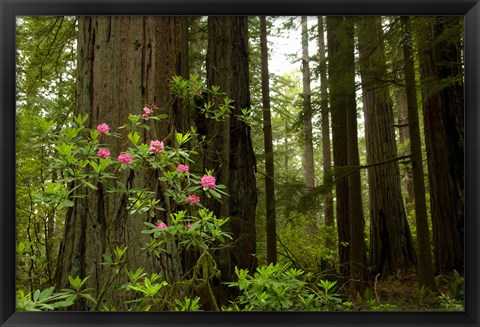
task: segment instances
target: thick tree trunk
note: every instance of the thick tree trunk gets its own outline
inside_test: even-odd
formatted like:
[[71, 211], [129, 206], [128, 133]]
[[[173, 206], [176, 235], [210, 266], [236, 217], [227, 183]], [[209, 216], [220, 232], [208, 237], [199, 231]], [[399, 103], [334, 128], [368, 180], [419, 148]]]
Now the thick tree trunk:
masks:
[[[101, 123], [108, 123], [113, 133], [128, 121], [128, 114], [141, 114], [144, 104], [155, 102], [159, 105], [159, 112], [168, 114], [169, 118], [142, 135], [142, 141], [146, 143], [153, 139], [165, 139], [171, 130], [184, 125], [180, 108], [174, 103], [169, 87], [169, 82], [172, 75], [188, 75], [188, 55], [186, 39], [182, 39], [187, 27], [185, 18], [163, 17], [79, 17], [77, 99], [75, 114], [89, 114], [88, 126], [94, 128]], [[112, 255], [112, 247], [128, 247], [126, 268], [131, 269], [141, 267], [150, 272], [161, 270], [168, 281], [173, 281], [180, 277], [182, 271], [174, 243], [170, 247], [169, 260], [158, 260], [151, 254], [140, 249], [148, 242], [147, 236], [140, 233], [145, 227], [143, 223], [148, 217], [128, 214], [127, 197], [121, 194], [107, 195], [100, 185], [98, 191], [87, 189], [79, 191], [87, 197], [75, 200], [75, 206], [69, 209], [66, 217], [64, 238], [60, 247], [58, 265], [56, 273], [56, 285], [60, 289], [68, 286], [67, 276], [90, 277], [86, 286], [94, 288], [97, 296], [101, 296], [120, 310], [122, 295], [105, 291], [122, 283], [123, 277], [114, 269], [102, 264], [104, 254]], [[117, 174], [118, 180], [130, 187], [147, 187], [158, 192], [158, 196], [162, 197], [161, 186], [154, 175], [144, 175], [128, 169]], [[128, 141], [124, 130], [117, 130], [122, 134], [122, 138], [108, 138], [109, 148], [114, 157], [128, 148]], [[89, 309], [81, 303], [74, 310], [85, 310]], [[168, 218], [158, 215], [154, 220], [160, 219], [168, 223]]]
[[[415, 255], [409, 228], [406, 218], [400, 184], [398, 162], [394, 161], [389, 163], [369, 168], [368, 173], [370, 205], [370, 259], [373, 273], [385, 276], [394, 274], [398, 271], [407, 271], [415, 262]], [[397, 158], [397, 153], [394, 131], [393, 113], [387, 85], [381, 81], [387, 72], [382, 36], [381, 17], [365, 17], [360, 21], [359, 32], [360, 67], [362, 80], [363, 98], [365, 117], [365, 130], [367, 150], [367, 165], [380, 163]]]
[[276, 264], [277, 259], [276, 228], [275, 188], [274, 181], [274, 164], [273, 149], [270, 100], [269, 75], [268, 62], [268, 51], [267, 38], [266, 17], [260, 15], [260, 35], [262, 72], [261, 70], [262, 88], [263, 120], [264, 140], [265, 166], [265, 189], [266, 223], [267, 251], [267, 262]]
[[257, 198], [255, 178], [256, 163], [251, 138], [251, 128], [237, 117], [242, 116], [241, 109], [250, 108], [248, 46], [247, 17], [219, 16], [210, 16], [208, 20], [209, 30], [209, 39], [207, 59], [207, 81], [209, 86], [215, 85], [230, 98], [234, 100], [229, 119], [220, 123], [208, 120], [207, 130], [211, 128], [211, 134], [206, 136], [210, 140], [215, 140], [215, 146], [220, 152], [220, 157], [212, 162], [211, 158], [206, 158], [206, 167], [214, 167], [219, 173], [219, 180], [227, 186], [229, 195], [225, 200], [218, 213], [230, 218], [227, 228], [233, 235], [234, 241], [229, 248], [225, 249], [219, 257], [219, 265], [222, 281], [232, 280], [235, 266], [252, 270], [256, 269], [257, 262], [255, 257], [256, 249], [256, 240], [255, 219]]
[[430, 21], [425, 23], [424, 30], [419, 33], [419, 39], [422, 91], [424, 110], [425, 137], [427, 153], [434, 249], [435, 272], [448, 272], [454, 269], [462, 273], [464, 268], [464, 127], [463, 74], [461, 52], [461, 17], [437, 17], [434, 23]]

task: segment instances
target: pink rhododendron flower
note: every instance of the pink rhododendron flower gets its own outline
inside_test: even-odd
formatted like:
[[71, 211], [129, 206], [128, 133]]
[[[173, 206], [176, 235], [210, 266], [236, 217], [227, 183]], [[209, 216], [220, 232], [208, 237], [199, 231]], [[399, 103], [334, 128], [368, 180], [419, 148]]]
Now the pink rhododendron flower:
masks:
[[104, 158], [108, 158], [111, 154], [109, 150], [105, 148], [100, 148], [97, 153], [99, 157]]
[[216, 187], [215, 177], [211, 175], [204, 175], [201, 179], [201, 186], [204, 187], [211, 188], [211, 189]]
[[105, 123], [103, 123], [97, 126], [97, 130], [100, 134], [104, 133], [108, 133], [110, 129], [108, 125]]
[[143, 108], [144, 114], [142, 116], [143, 118], [148, 119], [153, 112], [153, 110], [147, 107], [145, 107]]
[[129, 154], [123, 153], [118, 156], [117, 160], [122, 163], [129, 164], [133, 159]]
[[177, 172], [181, 172], [188, 173], [189, 171], [189, 166], [187, 165], [179, 164], [177, 167]]
[[187, 225], [187, 228], [190, 228], [191, 226], [191, 224], [189, 222]]
[[193, 195], [189, 195], [187, 199], [190, 202], [196, 204], [200, 202], [200, 198], [196, 195], [191, 194]]
[[150, 149], [148, 149], [152, 152], [160, 154], [164, 152], [163, 150], [164, 146], [164, 143], [160, 141], [156, 140], [152, 140], [150, 143]]
[[155, 224], [156, 228], [160, 229], [164, 229], [168, 227], [164, 222], [160, 221], [159, 221]]

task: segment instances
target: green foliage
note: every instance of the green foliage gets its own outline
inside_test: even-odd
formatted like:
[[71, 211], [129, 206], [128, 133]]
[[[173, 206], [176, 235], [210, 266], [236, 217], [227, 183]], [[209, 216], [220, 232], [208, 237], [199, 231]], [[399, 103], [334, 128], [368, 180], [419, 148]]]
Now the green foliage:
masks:
[[[37, 207], [48, 212], [51, 218], [61, 214], [63, 208], [78, 205], [77, 201], [91, 194], [107, 197], [113, 194], [124, 196], [128, 199], [127, 213], [139, 215], [145, 219], [143, 223], [149, 228], [142, 232], [151, 236], [144, 250], [152, 252], [159, 257], [168, 251], [169, 244], [179, 244], [178, 255], [189, 249], [200, 252], [191, 282], [181, 282], [171, 285], [157, 274], [146, 275], [141, 267], [134, 272], [127, 271], [130, 282], [121, 286], [114, 283], [126, 266], [130, 257], [128, 244], [108, 244], [103, 257], [106, 277], [97, 294], [92, 297], [92, 288], [84, 288], [89, 278], [69, 277], [71, 288], [54, 295], [48, 292], [38, 300], [35, 294], [32, 303], [21, 302], [22, 308], [31, 309], [51, 309], [72, 304], [77, 299], [91, 302], [91, 307], [96, 311], [106, 292], [122, 290], [126, 296], [125, 307], [129, 310], [197, 310], [200, 302], [196, 297], [178, 302], [178, 295], [195, 292], [202, 287], [208, 289], [210, 301], [214, 301], [210, 286], [210, 279], [219, 274], [215, 261], [210, 253], [233, 237], [222, 229], [229, 218], [218, 218], [207, 208], [202, 205], [200, 197], [221, 200], [223, 195], [227, 195], [225, 186], [215, 182], [214, 171], [207, 170], [203, 176], [189, 170], [188, 163], [192, 162], [191, 156], [195, 152], [182, 147], [197, 137], [194, 131], [183, 133], [171, 133], [177, 143], [172, 147], [166, 146], [162, 141], [152, 140], [149, 145], [141, 136], [150, 129], [144, 120], [159, 121], [166, 119], [166, 115], [153, 113], [156, 105], [144, 108], [144, 116], [130, 114], [127, 123], [119, 128], [127, 131], [125, 135], [131, 145], [114, 160], [109, 150], [109, 139], [123, 137], [121, 133], [111, 132], [107, 124], [98, 121], [97, 129], [84, 127], [88, 119], [87, 115], [79, 115], [57, 130], [54, 122], [43, 117], [36, 120], [35, 146], [52, 152], [44, 157], [45, 170], [49, 174], [40, 182], [41, 188], [31, 195]], [[158, 172], [158, 181], [163, 185], [163, 193], [160, 197], [157, 190], [135, 187], [124, 182], [120, 177], [124, 170], [134, 170], [140, 173]], [[223, 117], [231, 100], [223, 97], [218, 119]], [[32, 243], [18, 243], [17, 251], [24, 254]], [[155, 217], [161, 211], [169, 219], [152, 223], [150, 219]], [[217, 96], [221, 95], [219, 89], [212, 86], [212, 92]], [[64, 298], [68, 301], [57, 304], [51, 301]], [[102, 304], [101, 310], [111, 310], [115, 308]]]
[[440, 298], [440, 304], [438, 308], [438, 311], [464, 311], [464, 301], [459, 299], [452, 298], [448, 295], [442, 294]]
[[77, 277], [67, 276], [72, 289], [64, 289], [60, 292], [54, 292], [55, 288], [54, 286], [49, 287], [43, 290], [44, 291], [36, 290], [33, 294], [25, 294], [22, 290], [18, 290], [16, 295], [17, 301], [17, 310], [24, 311], [43, 311], [61, 309], [67, 308], [73, 305], [78, 298], [83, 298], [92, 302], [96, 303], [95, 299], [91, 296], [92, 288], [82, 289], [89, 276], [83, 279]]
[[[290, 261], [298, 267], [309, 267], [321, 271], [321, 261], [335, 262], [338, 250], [336, 246], [332, 248], [327, 248], [324, 243], [328, 236], [336, 244], [337, 233], [335, 232], [334, 228], [319, 224], [316, 222], [312, 222], [312, 217], [306, 214], [295, 212], [293, 211], [289, 213], [289, 219], [284, 225], [280, 225], [281, 227], [277, 233], [281, 241], [280, 248], [286, 260]], [[308, 237], [305, 236], [308, 232]]]
[[435, 295], [434, 292], [424, 285], [420, 285], [422, 286], [417, 290], [416, 296], [416, 300], [418, 304], [419, 304], [423, 303], [427, 301]]
[[33, 294], [25, 294], [22, 290], [17, 291], [16, 296], [17, 301], [16, 305], [16, 309], [20, 311], [43, 311], [69, 307], [74, 303], [70, 298], [70, 294], [66, 293], [54, 293], [55, 286], [52, 286], [42, 291], [36, 290]]
[[175, 311], [199, 311], [200, 309], [200, 305], [199, 303], [200, 299], [198, 296], [192, 299], [186, 297], [185, 296], [183, 300], [177, 299], [175, 299], [175, 302], [176, 306]]
[[231, 311], [303, 311], [326, 310], [340, 310], [342, 307], [342, 299], [335, 291], [336, 282], [321, 280], [317, 285], [306, 282], [312, 275], [299, 269], [289, 268], [289, 265], [272, 264], [259, 267], [252, 277], [246, 269], [235, 269], [238, 281], [225, 283], [230, 287], [238, 287], [241, 293], [235, 301], [232, 301], [230, 306], [223, 309]]
[[450, 278], [450, 281], [448, 281], [448, 285], [450, 294], [454, 299], [462, 299], [463, 301], [464, 295], [464, 286], [465, 288], [464, 282], [464, 278], [457, 272], [459, 271], [454, 270], [453, 273], [453, 278]]
[[137, 295], [134, 300], [124, 301], [129, 306], [129, 310], [136, 311], [149, 311], [153, 307], [160, 306], [165, 300], [164, 293], [160, 292], [163, 287], [168, 286], [168, 284], [165, 280], [158, 281], [162, 276], [153, 272], [149, 277], [144, 274], [138, 275], [139, 271], [138, 269], [133, 276], [129, 275], [130, 279], [129, 283], [123, 285], [122, 288], [134, 291]]
[[378, 301], [371, 299], [372, 300], [368, 300], [366, 304], [366, 308], [363, 309], [366, 311], [395, 311], [398, 309], [396, 305], [387, 303], [379, 303]]

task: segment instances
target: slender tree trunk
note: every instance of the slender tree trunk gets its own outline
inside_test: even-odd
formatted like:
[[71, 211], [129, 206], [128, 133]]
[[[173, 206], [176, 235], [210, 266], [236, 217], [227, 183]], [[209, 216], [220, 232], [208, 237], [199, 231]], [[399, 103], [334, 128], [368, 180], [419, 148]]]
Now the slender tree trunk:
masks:
[[424, 109], [424, 123], [429, 179], [434, 250], [435, 272], [449, 272], [455, 269], [461, 273], [464, 269], [464, 170], [464, 134], [463, 123], [464, 119], [463, 78], [461, 51], [461, 18], [455, 17], [439, 17], [432, 20], [425, 21], [425, 26], [418, 34], [421, 72], [422, 94]]
[[427, 206], [426, 206], [424, 174], [418, 113], [416, 87], [411, 35], [410, 18], [402, 15], [401, 20], [405, 38], [403, 42], [403, 55], [405, 63], [405, 79], [407, 98], [410, 139], [410, 143], [412, 162], [413, 185], [415, 198], [415, 209], [418, 252], [418, 272], [420, 284], [425, 286], [432, 290], [436, 290], [434, 277], [430, 238], [428, 224]]
[[[146, 143], [153, 139], [164, 139], [180, 122], [181, 109], [175, 106], [169, 87], [170, 78], [174, 75], [188, 75], [188, 55], [185, 44], [186, 40], [181, 38], [187, 27], [185, 18], [169, 17], [79, 17], [77, 92], [76, 114], [89, 114], [88, 127], [94, 128], [101, 123], [107, 123], [113, 132], [126, 123], [130, 113], [141, 114], [144, 104], [155, 102], [159, 105], [161, 113], [168, 113], [169, 119], [142, 135], [142, 141]], [[182, 270], [175, 244], [170, 244], [168, 260], [159, 260], [150, 253], [141, 250], [149, 240], [141, 231], [145, 228], [142, 222], [162, 220], [168, 223], [168, 218], [159, 213], [155, 220], [136, 214], [128, 214], [128, 198], [122, 194], [108, 195], [99, 184], [98, 192], [88, 189], [79, 191], [85, 198], [75, 198], [75, 205], [67, 211], [64, 236], [60, 247], [56, 278], [56, 285], [60, 289], [68, 286], [67, 276], [90, 277], [86, 286], [94, 288], [96, 294], [119, 309], [123, 298], [122, 294], [109, 292], [108, 286], [115, 287], [122, 283], [123, 275], [103, 264], [103, 254], [112, 255], [112, 247], [128, 247], [126, 268], [136, 270], [139, 266], [150, 272], [162, 271], [167, 281], [173, 281], [181, 276]], [[118, 181], [125, 183], [128, 187], [146, 187], [158, 191], [158, 196], [162, 197], [162, 188], [154, 175], [144, 175], [128, 169], [117, 175]], [[127, 149], [128, 143], [124, 130], [118, 130], [123, 137], [109, 139], [109, 149], [114, 156]], [[88, 310], [85, 303], [80, 303], [74, 310]], [[171, 144], [171, 140], [166, 139], [166, 144]]]
[[[410, 232], [404, 209], [400, 184], [398, 162], [394, 162], [369, 168], [368, 174], [370, 205], [370, 259], [374, 274], [391, 275], [401, 271], [407, 271], [415, 262], [415, 255]], [[380, 17], [365, 17], [360, 21], [359, 32], [360, 67], [362, 80], [363, 98], [365, 117], [365, 130], [367, 149], [367, 164], [381, 163], [397, 157], [397, 150], [395, 140], [392, 104], [389, 95], [388, 86], [381, 81], [387, 72]]]
[[[343, 22], [343, 17], [333, 17], [327, 17], [327, 29], [328, 51], [329, 62], [328, 69], [330, 96], [330, 106], [332, 126], [333, 156], [336, 176], [341, 173], [339, 168], [344, 167], [348, 165], [347, 135], [346, 102], [345, 92], [343, 88], [343, 68], [341, 30]], [[351, 240], [349, 220], [349, 194], [348, 179], [342, 179], [336, 182], [336, 209], [338, 240], [340, 275], [345, 279], [350, 279], [350, 252], [348, 246]]]
[[[323, 17], [319, 15], [318, 20], [319, 57], [320, 67], [320, 91], [321, 103], [320, 101], [321, 111], [322, 149], [323, 159], [323, 184], [331, 184], [331, 153], [330, 130], [329, 114], [328, 91], [328, 85], [325, 55], [325, 46], [323, 21]], [[325, 225], [331, 228], [335, 227], [334, 226], [333, 195], [330, 190], [325, 196], [324, 200], [325, 214]], [[327, 236], [325, 246], [330, 249], [334, 248], [334, 243], [331, 237]]]
[[[349, 195], [348, 199], [349, 211], [349, 220], [351, 241], [349, 245], [351, 265], [352, 293], [358, 293], [362, 294], [366, 287], [366, 282], [368, 273], [365, 238], [365, 225], [363, 211], [360, 169], [348, 176]], [[345, 87], [346, 122], [347, 136], [347, 158], [349, 167], [356, 167], [360, 166], [358, 143], [357, 115], [355, 75], [354, 40], [354, 18], [349, 17], [345, 17], [343, 21], [344, 31], [343, 47], [344, 49], [344, 65], [342, 65], [345, 77], [344, 81]]]
[[[408, 143], [410, 139], [409, 128], [408, 112], [407, 97], [405, 93], [403, 87], [397, 92], [395, 92], [394, 97], [394, 103], [396, 104], [398, 119], [397, 117], [398, 129], [398, 142], [400, 146]], [[408, 216], [410, 212], [414, 205], [413, 175], [410, 165], [406, 165], [401, 168], [401, 178], [403, 190], [407, 216]], [[399, 151], [399, 155], [403, 155], [407, 154]]]
[[270, 96], [269, 80], [268, 55], [266, 17], [260, 15], [260, 32], [261, 54], [262, 72], [261, 70], [262, 84], [263, 123], [264, 135], [265, 169], [266, 225], [267, 249], [267, 263], [276, 263], [277, 259], [276, 228], [275, 192], [274, 179], [274, 165], [271, 117]]
[[310, 76], [308, 44], [308, 25], [306, 16], [302, 16], [301, 20], [302, 32], [302, 69], [303, 91], [303, 117], [305, 149], [304, 154], [305, 180], [308, 191], [315, 187], [314, 163], [313, 150], [313, 138], [311, 92], [310, 85]]

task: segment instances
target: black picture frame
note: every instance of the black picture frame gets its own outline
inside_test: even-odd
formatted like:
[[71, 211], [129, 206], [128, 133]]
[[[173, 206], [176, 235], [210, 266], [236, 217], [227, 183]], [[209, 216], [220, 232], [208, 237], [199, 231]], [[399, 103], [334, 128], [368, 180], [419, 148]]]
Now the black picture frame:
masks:
[[[478, 110], [480, 106], [479, 62], [480, 54], [480, 5], [478, 1], [468, 0], [306, 0], [163, 0], [126, 1], [104, 0], [98, 1], [36, 0], [0, 0], [0, 125], [0, 186], [0, 326], [204, 326], [362, 326], [479, 326], [479, 237], [480, 233], [478, 221], [479, 213], [479, 135], [478, 128], [480, 124]], [[465, 238], [465, 312], [413, 312], [409, 313], [389, 312], [357, 312], [293, 313], [289, 312], [269, 313], [213, 313], [209, 312], [179, 313], [174, 312], [154, 313], [123, 312], [119, 313], [81, 312], [15, 312], [15, 118], [15, 18], [19, 15], [465, 15], [465, 131], [466, 135], [465, 154], [465, 201], [466, 205]]]

